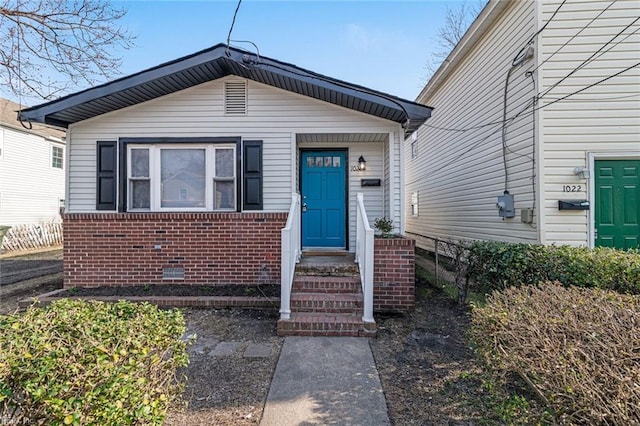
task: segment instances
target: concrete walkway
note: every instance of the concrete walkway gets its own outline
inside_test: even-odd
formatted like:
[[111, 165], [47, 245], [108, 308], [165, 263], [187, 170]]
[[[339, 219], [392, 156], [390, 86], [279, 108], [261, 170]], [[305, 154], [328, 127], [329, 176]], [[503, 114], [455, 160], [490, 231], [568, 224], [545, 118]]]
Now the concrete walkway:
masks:
[[366, 338], [346, 337], [294, 337], [285, 338], [265, 407], [261, 423], [262, 426], [317, 425], [390, 425], [385, 400], [372, 354]]

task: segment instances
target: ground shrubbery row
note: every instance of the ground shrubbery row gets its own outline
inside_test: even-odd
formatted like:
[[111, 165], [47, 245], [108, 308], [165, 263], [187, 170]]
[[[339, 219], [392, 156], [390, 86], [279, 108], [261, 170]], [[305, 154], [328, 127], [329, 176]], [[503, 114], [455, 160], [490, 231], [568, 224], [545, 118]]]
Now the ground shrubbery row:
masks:
[[610, 289], [621, 293], [640, 294], [640, 251], [623, 251], [606, 248], [589, 249], [584, 247], [554, 246], [521, 243], [517, 244], [486, 241], [476, 241], [469, 246], [468, 259], [468, 277], [476, 291], [489, 293], [493, 290], [499, 290], [515, 285], [528, 285], [549, 281], [557, 281], [567, 286]]
[[0, 317], [0, 424], [95, 425], [162, 424], [169, 403], [179, 397], [182, 389], [175, 377], [177, 368], [188, 363], [185, 344], [180, 338], [185, 333], [185, 320], [178, 310], [160, 310], [153, 305], [122, 302], [112, 304], [89, 301], [60, 300], [45, 308], [31, 307], [24, 313]]
[[[472, 336], [481, 359], [491, 374], [492, 388], [513, 405], [503, 416], [508, 423], [556, 422], [563, 424], [640, 424], [640, 297], [598, 289], [566, 288], [557, 283], [507, 288], [488, 297], [486, 306], [473, 309], [473, 321]], [[529, 391], [529, 395], [505, 395], [506, 383], [514, 383], [514, 376]], [[547, 409], [547, 418], [540, 418], [541, 414], [528, 412], [528, 403], [533, 397]]]

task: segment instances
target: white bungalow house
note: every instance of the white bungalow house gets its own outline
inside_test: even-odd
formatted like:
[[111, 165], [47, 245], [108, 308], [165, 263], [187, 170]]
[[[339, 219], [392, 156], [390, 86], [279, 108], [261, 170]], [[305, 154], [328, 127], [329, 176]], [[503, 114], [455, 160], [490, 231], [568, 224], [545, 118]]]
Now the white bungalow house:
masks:
[[[358, 322], [373, 322], [371, 307], [405, 307], [413, 301], [413, 275], [395, 281], [393, 269], [373, 272], [373, 244], [370, 225], [378, 216], [393, 218], [397, 233], [404, 231], [402, 154], [404, 139], [430, 116], [430, 107], [308, 71], [290, 64], [220, 44], [200, 52], [21, 112], [23, 120], [68, 128], [68, 181], [66, 198], [64, 263], [66, 287], [176, 283], [194, 285], [282, 283], [281, 320], [304, 322], [305, 318], [290, 305], [308, 303], [308, 296], [289, 299], [294, 269], [302, 251], [334, 250], [358, 261], [364, 308], [360, 303]], [[320, 325], [300, 327], [323, 334], [340, 334], [353, 324], [331, 312]], [[325, 279], [308, 279], [301, 286], [333, 285]], [[373, 279], [379, 288], [373, 301]], [[348, 329], [357, 335], [362, 329]]]
[[632, 0], [609, 1], [557, 0], [524, 1], [497, 1], [491, 0], [418, 96], [417, 101], [434, 107], [433, 117], [407, 139], [405, 155], [406, 172], [405, 201], [407, 214], [406, 234], [415, 238], [419, 247], [430, 249], [433, 239], [493, 240], [584, 246], [639, 247], [640, 237], [640, 3]]
[[21, 109], [19, 104], [0, 98], [0, 226], [33, 225], [44, 222], [60, 221], [60, 206], [64, 203], [65, 151], [65, 132], [36, 124], [23, 126], [17, 119], [17, 112]]

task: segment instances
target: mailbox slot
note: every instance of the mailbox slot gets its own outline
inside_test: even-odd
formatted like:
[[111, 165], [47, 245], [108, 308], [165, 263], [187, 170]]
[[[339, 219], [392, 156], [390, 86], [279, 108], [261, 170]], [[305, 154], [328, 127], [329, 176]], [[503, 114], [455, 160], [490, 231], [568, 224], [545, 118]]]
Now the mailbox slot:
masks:
[[558, 205], [559, 210], [590, 210], [590, 205], [588, 200], [559, 200], [559, 207]]
[[381, 186], [381, 179], [361, 179], [361, 187], [374, 186]]

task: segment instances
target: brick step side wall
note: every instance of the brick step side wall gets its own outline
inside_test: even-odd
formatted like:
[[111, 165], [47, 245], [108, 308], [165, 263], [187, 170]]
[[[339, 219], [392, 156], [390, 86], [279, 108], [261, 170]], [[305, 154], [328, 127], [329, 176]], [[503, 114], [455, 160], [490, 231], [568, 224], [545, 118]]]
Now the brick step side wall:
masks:
[[392, 311], [407, 312], [413, 310], [415, 306], [415, 240], [403, 237], [393, 238], [375, 238], [374, 243], [374, 311]]

